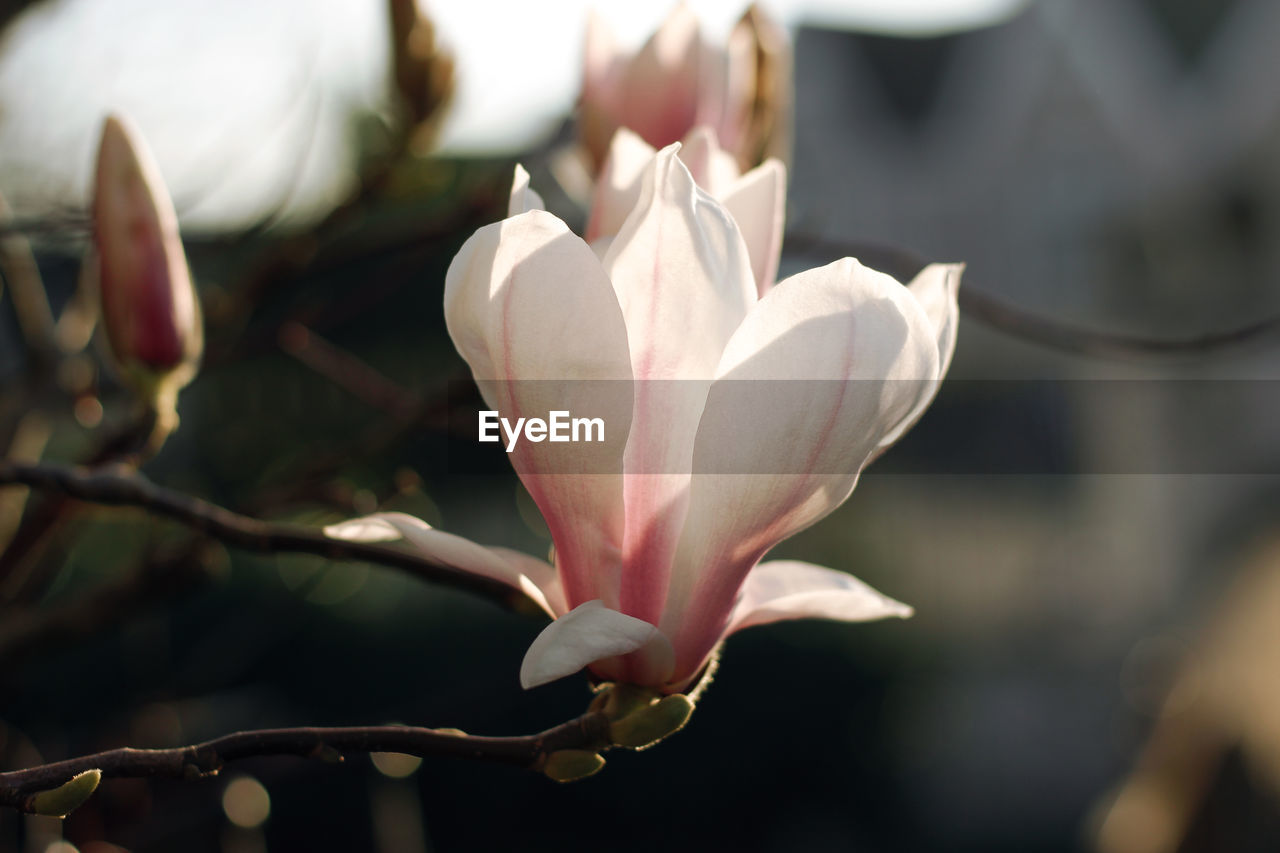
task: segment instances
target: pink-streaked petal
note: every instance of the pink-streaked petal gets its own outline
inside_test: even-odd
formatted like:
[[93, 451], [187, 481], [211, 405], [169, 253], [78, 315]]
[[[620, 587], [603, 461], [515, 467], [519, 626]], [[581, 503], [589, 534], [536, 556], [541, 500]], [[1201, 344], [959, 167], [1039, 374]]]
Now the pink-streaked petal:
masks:
[[637, 201], [602, 262], [626, 321], [633, 374], [636, 379], [660, 379], [713, 378], [724, 347], [756, 300], [756, 289], [745, 244], [730, 214], [720, 203], [696, 186], [690, 173], [678, 157], [678, 143], [658, 152], [647, 167]]
[[639, 199], [641, 178], [656, 154], [656, 150], [635, 133], [625, 128], [619, 128], [613, 137], [608, 155], [594, 189], [591, 211], [584, 237], [590, 244], [602, 237], [616, 235]]
[[453, 568], [499, 581], [523, 592], [553, 618], [565, 611], [564, 597], [555, 568], [541, 560], [506, 549], [488, 548], [461, 537], [435, 529], [422, 520], [403, 513], [387, 512], [351, 520], [324, 527], [324, 534], [330, 538], [356, 542], [383, 542], [403, 539], [425, 557]]
[[521, 684], [526, 690], [572, 674], [592, 664], [638, 653], [651, 669], [641, 683], [660, 683], [669, 677], [673, 658], [669, 641], [651, 624], [605, 607], [601, 601], [587, 601], [548, 625], [532, 643], [525, 656], [520, 673]]
[[545, 205], [540, 195], [530, 187], [530, 177], [527, 171], [519, 163], [515, 167], [508, 209], [508, 218], [533, 210], [545, 210]]
[[623, 529], [622, 456], [631, 416], [631, 387], [631, 374], [627, 333], [614, 291], [595, 254], [558, 219], [544, 211], [531, 211], [481, 229], [461, 248], [446, 274], [445, 313], [450, 336], [467, 362], [490, 409], [513, 422], [520, 417], [546, 418], [552, 410], [568, 411], [575, 417], [602, 418], [606, 425], [605, 441], [589, 443], [518, 442], [509, 458], [550, 527], [569, 604], [600, 598], [611, 604], [617, 601]]
[[728, 344], [699, 426], [689, 507], [661, 627], [675, 639], [678, 674], [696, 668], [721, 635], [740, 586], [748, 572], [775, 543], [822, 518], [849, 496], [861, 469], [886, 433], [900, 423], [932, 390], [939, 376], [935, 329], [915, 298], [894, 279], [847, 259], [791, 277], [764, 296]]
[[725, 206], [733, 216], [738, 225], [748, 249], [759, 296], [763, 297], [774, 286], [781, 252], [785, 213], [786, 168], [779, 160], [771, 159], [741, 177], [723, 197]]
[[781, 560], [761, 563], [751, 570], [743, 586], [741, 595], [730, 617], [726, 635], [752, 626], [793, 619], [818, 618], [852, 622], [870, 621], [887, 618], [908, 618], [914, 613], [911, 607], [886, 596], [851, 575], [800, 561]]
[[746, 248], [730, 215], [718, 202], [696, 187], [688, 170], [678, 158], [678, 144], [659, 151], [646, 171], [638, 201], [603, 261], [626, 320], [635, 386], [634, 415], [625, 455], [626, 485], [621, 610], [656, 623], [662, 607], [670, 564], [682, 525], [694, 439], [705, 396], [725, 345], [757, 297]]
[[714, 130], [705, 125], [693, 128], [683, 141], [679, 156], [690, 171], [697, 185], [715, 197], [723, 200], [728, 192], [740, 178], [740, 172], [736, 161], [733, 156], [721, 148]]
[[943, 376], [947, 373], [954, 353], [959, 319], [958, 290], [965, 264], [931, 264], [919, 273], [908, 286], [908, 290], [920, 305], [935, 330], [939, 359], [939, 380], [902, 422], [880, 440], [881, 452], [900, 439], [920, 418], [935, 397]]
[[701, 76], [702, 40], [697, 19], [693, 12], [683, 3], [676, 6], [662, 25], [622, 71], [621, 96], [614, 119], [629, 127], [655, 147], [662, 147], [678, 141], [696, 124]]

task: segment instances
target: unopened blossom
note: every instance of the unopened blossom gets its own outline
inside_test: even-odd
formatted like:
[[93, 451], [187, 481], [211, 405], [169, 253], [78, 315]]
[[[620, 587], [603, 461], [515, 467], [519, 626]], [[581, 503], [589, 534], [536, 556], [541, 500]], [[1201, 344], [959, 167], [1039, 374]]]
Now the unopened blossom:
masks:
[[92, 210], [103, 326], [110, 349], [121, 375], [143, 394], [170, 408], [177, 391], [193, 377], [201, 353], [203, 339], [200, 310], [180, 238], [176, 214], [161, 175], [143, 139], [127, 120], [111, 115], [104, 123], [96, 164]]
[[504, 582], [526, 593], [555, 619], [530, 646], [520, 673], [527, 688], [588, 668], [599, 678], [667, 693], [683, 692], [697, 679], [726, 635], [746, 627], [805, 616], [855, 621], [910, 615], [911, 609], [842, 572], [794, 560], [761, 561], [774, 544], [821, 519], [848, 498], [863, 467], [916, 421], [935, 393], [954, 349], [959, 265], [932, 265], [906, 286], [849, 258], [799, 274], [761, 289], [742, 230], [727, 207], [697, 185], [676, 144], [649, 156], [633, 207], [614, 236], [588, 244], [541, 207], [522, 170], [517, 170], [509, 219], [481, 228], [460, 250], [446, 275], [445, 310], [449, 331], [490, 408], [515, 417], [566, 409], [603, 415], [614, 441], [563, 447], [528, 441], [511, 447], [511, 461], [547, 522], [554, 544], [554, 564], [508, 550], [477, 545], [402, 514], [379, 514], [328, 528], [334, 537], [366, 540], [405, 539], [436, 561]]
[[754, 6], [746, 12], [724, 45], [713, 45], [704, 40], [695, 14], [684, 3], [678, 4], [653, 36], [634, 54], [620, 48], [607, 24], [593, 11], [587, 27], [579, 120], [581, 139], [591, 158], [593, 171], [602, 166], [615, 130], [626, 126], [654, 147], [661, 147], [680, 140], [697, 125], [708, 125], [743, 169], [758, 164], [768, 155], [783, 155], [788, 143], [791, 78], [789, 44], [785, 31]]

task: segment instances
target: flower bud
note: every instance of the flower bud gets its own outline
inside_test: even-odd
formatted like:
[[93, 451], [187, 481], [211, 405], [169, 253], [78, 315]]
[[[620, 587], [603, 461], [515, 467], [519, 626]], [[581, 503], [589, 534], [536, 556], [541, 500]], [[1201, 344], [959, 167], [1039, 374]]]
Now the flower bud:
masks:
[[200, 309], [179, 235], [176, 214], [155, 162], [139, 134], [126, 119], [110, 115], [104, 124], [97, 160], [92, 211], [98, 262], [98, 274], [103, 326], [120, 376], [157, 409], [171, 410], [178, 390], [193, 378], [203, 345]]
[[588, 750], [567, 749], [551, 753], [546, 759], [542, 769], [544, 774], [555, 781], [568, 782], [588, 777], [600, 771], [605, 766], [605, 760], [598, 753]]
[[672, 694], [612, 722], [610, 726], [610, 739], [615, 745], [633, 749], [643, 749], [653, 745], [678, 731], [686, 724], [694, 709], [694, 704], [686, 695]]
[[35, 794], [30, 800], [29, 811], [34, 814], [60, 818], [64, 818], [87, 801], [96, 789], [102, 777], [101, 770], [91, 769], [77, 775], [59, 787]]
[[632, 53], [620, 48], [605, 22], [593, 13], [586, 34], [582, 93], [579, 102], [579, 135], [594, 172], [602, 168], [615, 132], [625, 126], [657, 149], [683, 138], [697, 126], [710, 126], [724, 149], [734, 156], [742, 170], [750, 169], [772, 155], [786, 161], [789, 147], [791, 90], [792, 85], [790, 42], [786, 30], [755, 6], [749, 8], [724, 44], [712, 44], [703, 39], [695, 14], [681, 2], [639, 52]]

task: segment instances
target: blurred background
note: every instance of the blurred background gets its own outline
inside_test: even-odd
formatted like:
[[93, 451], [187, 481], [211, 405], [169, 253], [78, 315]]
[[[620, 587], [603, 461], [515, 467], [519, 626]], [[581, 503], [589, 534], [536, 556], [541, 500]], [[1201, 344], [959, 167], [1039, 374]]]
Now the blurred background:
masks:
[[[725, 849], [772, 851], [1263, 851], [1280, 847], [1280, 393], [1280, 345], [1265, 325], [1237, 345], [1152, 356], [1135, 346], [1067, 353], [1086, 336], [1050, 335], [1023, 315], [1093, 332], [1167, 341], [1250, 326], [1280, 313], [1280, 5], [1268, 0], [827, 0], [770, 5], [794, 33], [795, 119], [784, 274], [852, 253], [905, 279], [925, 261], [967, 261], [963, 288], [1022, 315], [964, 315], [951, 376], [921, 424], [869, 470], [847, 504], [774, 552], [846, 570], [917, 609], [913, 620], [857, 626], [805, 622], [754, 629], [729, 640], [720, 673], [685, 731], [645, 754], [613, 753], [599, 777], [562, 787], [531, 773], [464, 762], [349, 759], [341, 767], [282, 758], [247, 761], [203, 782], [110, 781], [65, 823], [0, 812], [0, 849], [37, 853], [141, 851]], [[427, 56], [451, 57], [449, 108], [407, 108], [392, 84], [393, 30], [383, 3], [48, 1], [0, 7], [0, 188], [34, 251], [56, 315], [75, 303], [94, 147], [106, 111], [128, 111], [152, 145], [176, 203], [208, 322], [205, 365], [180, 402], [181, 428], [142, 470], [158, 482], [261, 517], [319, 524], [380, 508], [411, 512], [454, 534], [542, 554], [547, 531], [513, 474], [461, 474], [442, 463], [441, 388], [467, 375], [444, 330], [440, 299], [448, 260], [473, 229], [504, 215], [512, 164], [524, 161], [552, 207], [574, 225], [584, 214], [555, 176], [577, 90], [586, 4], [437, 3], [421, 8], [436, 24]], [[135, 511], [59, 506], [1, 491], [0, 769], [120, 746], [174, 746], [248, 727], [402, 722], [493, 734], [529, 733], [580, 714], [588, 698], [582, 679], [521, 692], [518, 665], [541, 622], [377, 567], [231, 552]], [[132, 417], [129, 398], [90, 350], [36, 365], [9, 298], [0, 303], [0, 437], [12, 457], [84, 462]], [[670, 7], [605, 11], [623, 40], [639, 45]], [[714, 40], [742, 14], [742, 3], [691, 3]], [[57, 519], [15, 557], [22, 511]]]

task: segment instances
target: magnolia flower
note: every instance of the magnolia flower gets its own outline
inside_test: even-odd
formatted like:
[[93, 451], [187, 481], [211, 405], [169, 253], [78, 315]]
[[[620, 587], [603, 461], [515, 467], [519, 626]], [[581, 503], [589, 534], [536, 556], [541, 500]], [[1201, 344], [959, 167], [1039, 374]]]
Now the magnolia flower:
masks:
[[581, 407], [603, 415], [617, 440], [598, 445], [517, 444], [511, 462], [546, 519], [554, 542], [554, 565], [509, 550], [479, 546], [401, 514], [381, 514], [327, 528], [330, 536], [368, 541], [404, 538], [434, 560], [498, 580], [524, 592], [555, 619], [531, 644], [520, 673], [527, 688], [588, 668], [599, 678], [677, 694], [695, 682], [726, 635], [753, 625], [812, 616], [851, 621], [910, 615], [911, 610], [846, 574], [795, 560], [760, 562], [776, 543], [828, 514], [849, 496], [864, 465], [911, 426], [935, 393], [954, 348], [959, 265], [930, 265], [907, 287], [848, 258], [761, 289], [739, 226], [725, 205], [698, 188], [675, 143], [651, 156], [639, 181], [638, 198], [613, 238], [587, 244], [541, 206], [518, 168], [508, 219], [479, 229], [458, 252], [446, 276], [445, 313], [450, 333], [491, 409], [520, 416]]
[[713, 47], [702, 38], [696, 16], [681, 2], [639, 52], [631, 55], [619, 48], [610, 29], [593, 10], [586, 32], [583, 86], [580, 102], [580, 135], [596, 170], [603, 163], [615, 130], [627, 126], [650, 144], [659, 147], [681, 140], [696, 125], [709, 125], [743, 168], [758, 164], [767, 154], [782, 154], [787, 146], [790, 91], [789, 41], [784, 31], [753, 6], [738, 23], [724, 46]]
[[189, 273], [173, 206], [157, 167], [140, 135], [126, 120], [112, 115], [104, 123], [96, 166], [92, 211], [103, 327], [120, 374], [146, 396], [170, 411], [177, 392], [193, 377], [203, 341], [199, 304]]

